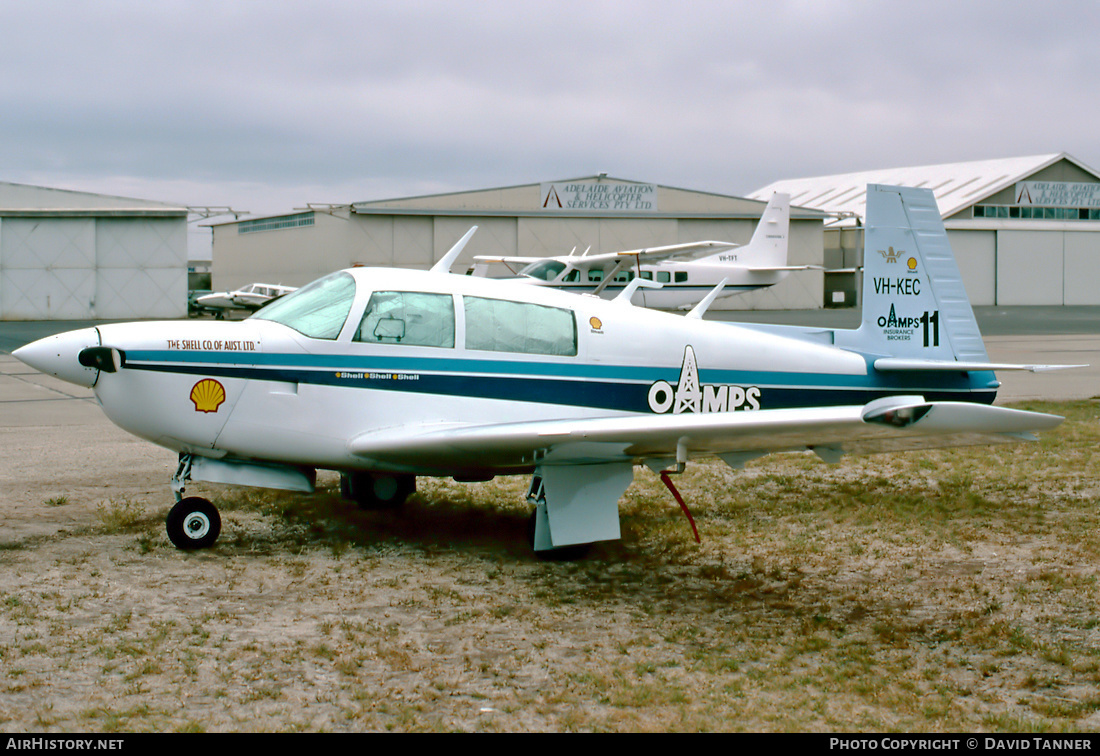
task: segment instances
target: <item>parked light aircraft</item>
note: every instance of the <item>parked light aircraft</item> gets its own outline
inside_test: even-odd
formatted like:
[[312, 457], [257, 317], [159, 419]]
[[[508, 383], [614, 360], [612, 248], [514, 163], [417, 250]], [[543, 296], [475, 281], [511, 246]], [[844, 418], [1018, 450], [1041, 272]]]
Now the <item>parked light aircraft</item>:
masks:
[[722, 282], [720, 298], [771, 286], [783, 280], [791, 271], [815, 269], [819, 266], [788, 266], [790, 196], [776, 193], [768, 203], [750, 242], [744, 247], [731, 242], [703, 241], [607, 253], [577, 255], [575, 248], [569, 255], [548, 257], [500, 256], [475, 256], [471, 274], [486, 276], [492, 263], [521, 267], [516, 278], [526, 283], [557, 288], [575, 293], [592, 293], [608, 299], [618, 297], [637, 277], [646, 282], [635, 288], [631, 300], [634, 304], [657, 309], [688, 309]]
[[844, 455], [1023, 440], [1062, 421], [1056, 416], [993, 406], [998, 385], [993, 370], [1052, 366], [990, 364], [930, 190], [873, 186], [868, 191], [863, 317], [858, 330], [705, 322], [706, 299], [685, 316], [631, 306], [627, 289], [614, 301], [514, 283], [447, 273], [473, 229], [430, 271], [359, 268], [333, 273], [274, 303], [245, 321], [110, 324], [63, 333], [24, 346], [14, 356], [41, 371], [92, 389], [110, 420], [132, 433], [180, 454], [172, 484], [178, 502], [167, 515], [167, 535], [180, 548], [209, 547], [221, 529], [218, 511], [207, 499], [183, 496], [187, 482], [197, 480], [311, 491], [317, 468], [341, 471], [343, 493], [367, 506], [399, 503], [415, 489], [415, 475], [481, 480], [502, 474], [531, 474], [532, 546], [543, 555], [619, 537], [618, 501], [641, 464], [653, 470], [684, 505], [669, 476], [700, 456], [715, 455], [736, 469], [767, 453], [810, 450], [829, 463]]
[[197, 298], [196, 303], [201, 308], [221, 312], [232, 310], [242, 310], [255, 311], [267, 304], [274, 299], [295, 291], [297, 287], [260, 283], [253, 283], [236, 290], [210, 293]]

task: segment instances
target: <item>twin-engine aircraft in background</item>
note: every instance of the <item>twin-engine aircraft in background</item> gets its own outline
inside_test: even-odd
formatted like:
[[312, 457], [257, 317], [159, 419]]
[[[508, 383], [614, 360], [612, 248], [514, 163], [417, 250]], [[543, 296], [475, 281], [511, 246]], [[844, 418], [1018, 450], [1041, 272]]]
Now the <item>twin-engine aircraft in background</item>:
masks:
[[637, 305], [658, 309], [688, 309], [722, 283], [718, 299], [774, 285], [782, 280], [792, 271], [817, 269], [817, 266], [788, 266], [790, 199], [788, 194], [775, 194], [766, 207], [750, 242], [742, 246], [730, 242], [704, 241], [590, 255], [586, 253], [551, 257], [475, 256], [471, 274], [477, 276], [487, 276], [491, 264], [503, 264], [517, 271], [516, 278], [526, 283], [556, 288], [575, 293], [593, 293], [605, 298], [619, 297], [629, 286], [633, 291], [629, 301]]
[[219, 316], [233, 310], [240, 310], [254, 312], [273, 300], [295, 291], [296, 287], [273, 284], [257, 283], [251, 283], [239, 289], [229, 291], [215, 292], [201, 296], [196, 299], [196, 304], [199, 309], [215, 312]]
[[858, 330], [705, 322], [706, 299], [685, 316], [631, 306], [627, 289], [614, 301], [513, 282], [449, 274], [448, 269], [473, 229], [430, 271], [358, 268], [336, 272], [278, 300], [245, 321], [110, 324], [63, 333], [25, 346], [14, 355], [38, 370], [92, 388], [109, 418], [124, 429], [180, 454], [173, 485], [178, 502], [167, 516], [168, 536], [181, 549], [211, 546], [221, 528], [217, 509], [206, 499], [182, 496], [189, 479], [312, 491], [317, 468], [340, 471], [344, 494], [366, 506], [397, 504], [414, 491], [416, 475], [480, 481], [504, 474], [530, 474], [534, 549], [543, 554], [620, 537], [618, 503], [640, 464], [654, 470], [683, 504], [669, 477], [700, 456], [717, 456], [735, 468], [771, 452], [811, 450], [828, 463], [855, 454], [1023, 440], [1062, 421], [1056, 416], [993, 406], [997, 369], [1044, 367], [990, 364], [932, 194], [923, 189], [868, 187], [863, 318]]

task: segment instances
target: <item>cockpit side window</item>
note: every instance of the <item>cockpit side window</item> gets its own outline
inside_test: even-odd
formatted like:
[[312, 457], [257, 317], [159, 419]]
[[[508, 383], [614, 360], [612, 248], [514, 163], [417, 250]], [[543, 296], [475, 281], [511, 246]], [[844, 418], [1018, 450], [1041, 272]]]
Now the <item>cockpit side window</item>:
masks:
[[283, 297], [273, 301], [253, 315], [254, 319], [271, 321], [281, 323], [310, 338], [334, 340], [338, 337], [348, 316], [355, 296], [356, 286], [352, 276], [344, 272], [337, 272], [313, 282]]
[[528, 303], [464, 296], [467, 349], [547, 355], [577, 356], [577, 332], [574, 314], [571, 310]]
[[366, 343], [395, 344], [453, 348], [455, 341], [455, 314], [453, 297], [448, 294], [388, 291], [379, 291], [372, 294], [353, 340]]

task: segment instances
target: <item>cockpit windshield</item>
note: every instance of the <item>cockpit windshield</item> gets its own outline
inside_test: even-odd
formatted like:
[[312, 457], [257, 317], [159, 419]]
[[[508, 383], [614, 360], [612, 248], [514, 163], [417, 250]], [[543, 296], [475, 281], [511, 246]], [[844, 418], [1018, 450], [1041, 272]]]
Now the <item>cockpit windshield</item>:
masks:
[[265, 320], [281, 323], [311, 338], [320, 339], [336, 339], [339, 335], [351, 309], [356, 289], [354, 278], [346, 272], [337, 272], [313, 282], [283, 297], [273, 301], [253, 315], [252, 319]]
[[555, 280], [566, 267], [564, 263], [554, 260], [545, 260], [532, 263], [519, 271], [520, 275], [535, 278], [540, 280], [551, 281]]

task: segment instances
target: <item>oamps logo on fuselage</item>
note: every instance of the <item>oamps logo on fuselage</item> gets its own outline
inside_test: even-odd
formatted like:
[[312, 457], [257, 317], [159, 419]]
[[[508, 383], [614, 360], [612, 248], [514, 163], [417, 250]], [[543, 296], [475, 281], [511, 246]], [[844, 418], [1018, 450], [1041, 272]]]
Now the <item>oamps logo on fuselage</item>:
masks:
[[679, 380], [675, 387], [666, 381], [658, 381], [651, 384], [648, 394], [648, 405], [653, 412], [679, 414], [687, 412], [702, 413], [742, 410], [760, 410], [760, 387], [723, 384], [700, 384], [695, 356], [692, 346], [686, 346]]

